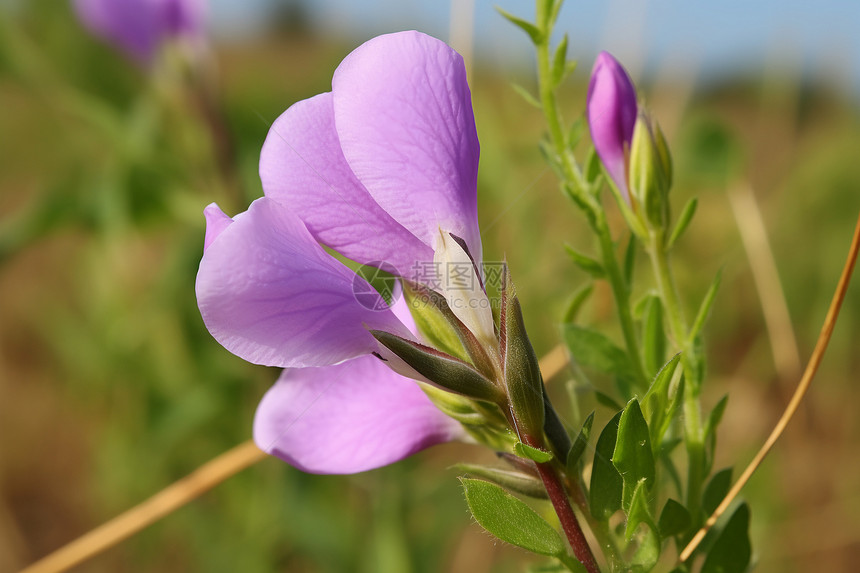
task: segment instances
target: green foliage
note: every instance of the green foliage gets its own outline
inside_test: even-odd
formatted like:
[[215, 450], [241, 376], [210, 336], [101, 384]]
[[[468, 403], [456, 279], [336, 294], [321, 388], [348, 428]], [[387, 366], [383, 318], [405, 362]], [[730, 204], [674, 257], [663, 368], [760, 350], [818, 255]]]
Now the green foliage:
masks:
[[515, 444], [514, 450], [517, 455], [523, 458], [539, 463], [546, 463], [553, 459], [553, 454], [550, 452], [530, 446], [521, 442]]
[[605, 270], [600, 262], [593, 258], [578, 252], [576, 249], [569, 245], [565, 245], [565, 249], [568, 254], [576, 265], [582, 270], [590, 275], [593, 279], [603, 279], [606, 275]]
[[749, 536], [749, 527], [750, 517], [749, 506], [742, 502], [732, 514], [725, 526], [721, 530], [709, 551], [702, 566], [701, 573], [744, 573], [749, 566], [752, 551]]
[[591, 412], [584, 422], [576, 438], [574, 439], [566, 460], [567, 471], [569, 475], [578, 475], [578, 464], [585, 450], [589, 440], [594, 419], [594, 412]]
[[689, 513], [685, 507], [676, 500], [669, 498], [660, 514], [658, 525], [661, 536], [665, 538], [680, 534], [684, 532], [690, 527], [692, 522]]
[[671, 249], [683, 235], [695, 215], [698, 204], [698, 199], [694, 197], [688, 201], [683, 209], [667, 242], [667, 249]]
[[731, 487], [732, 475], [732, 468], [725, 468], [714, 474], [704, 490], [702, 507], [706, 514], [712, 514], [725, 497]]
[[563, 323], [574, 323], [583, 305], [592, 293], [594, 289], [593, 283], [587, 283], [575, 291], [568, 305], [563, 318]]
[[526, 33], [530, 38], [534, 44], [538, 44], [543, 41], [544, 35], [540, 28], [534, 24], [512, 14], [497, 6], [496, 9], [503, 17]]
[[601, 521], [605, 521], [621, 508], [624, 483], [621, 475], [613, 464], [612, 457], [616, 446], [619, 424], [623, 411], [619, 411], [604, 427], [596, 443], [589, 492], [589, 506], [592, 516]]
[[694, 340], [699, 337], [706, 322], [720, 285], [722, 278], [722, 271], [717, 273], [711, 284], [702, 302], [692, 326], [689, 332], [689, 340]]
[[667, 343], [663, 321], [663, 305], [658, 295], [647, 295], [643, 305], [642, 318], [642, 351], [647, 373], [657, 372], [665, 362]]
[[485, 481], [466, 478], [460, 478], [469, 508], [474, 518], [483, 528], [496, 537], [505, 542], [538, 554], [555, 557], [566, 553], [565, 545], [555, 529], [526, 504], [503, 490], [500, 486]]
[[497, 485], [508, 491], [539, 499], [547, 499], [547, 494], [542, 482], [534, 476], [517, 471], [495, 468], [473, 464], [462, 463], [453, 466], [457, 471], [481, 478]]
[[634, 494], [638, 489], [642, 490], [641, 496], [646, 496], [650, 488], [654, 486], [656, 468], [651, 444], [648, 426], [642, 414], [638, 401], [634, 398], [627, 405], [620, 416], [615, 446], [612, 456], [612, 462], [623, 481], [622, 509], [630, 513]]
[[626, 352], [612, 342], [603, 334], [592, 329], [573, 324], [569, 324], [564, 326], [564, 337], [573, 359], [583, 367], [591, 368], [603, 374], [611, 376], [616, 382], [624, 396], [636, 382], [636, 376], [635, 371]]

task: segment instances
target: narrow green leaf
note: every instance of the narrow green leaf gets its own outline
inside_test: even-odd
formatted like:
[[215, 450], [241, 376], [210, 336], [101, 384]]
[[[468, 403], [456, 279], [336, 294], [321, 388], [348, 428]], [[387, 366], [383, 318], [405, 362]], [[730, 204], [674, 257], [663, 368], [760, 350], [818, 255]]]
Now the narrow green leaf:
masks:
[[582, 307], [592, 293], [594, 288], [593, 283], [588, 282], [577, 290], [572, 297], [565, 312], [563, 319], [563, 323], [573, 323], [575, 322]]
[[667, 402], [669, 385], [680, 361], [681, 354], [677, 353], [667, 362], [662, 367], [654, 378], [650, 386], [642, 400], [643, 404], [648, 404], [652, 398], [656, 398], [661, 402]]
[[512, 83], [511, 86], [514, 91], [519, 95], [529, 104], [538, 109], [542, 109], [542, 105], [540, 102], [532, 93], [522, 86], [516, 83]]
[[555, 87], [559, 86], [563, 81], [565, 77], [567, 59], [568, 39], [566, 32], [556, 49], [554, 54], [552, 68], [552, 82]]
[[603, 392], [596, 390], [594, 390], [595, 397], [598, 403], [608, 408], [613, 411], [623, 410], [623, 406], [609, 395]]
[[667, 243], [667, 250], [672, 248], [673, 246], [682, 235], [689, 225], [696, 211], [698, 202], [697, 198], [692, 198], [687, 203], [681, 213], [674, 229]]
[[517, 442], [514, 448], [514, 452], [520, 457], [531, 460], [537, 463], [544, 463], [548, 462], [553, 458], [553, 454], [551, 452], [530, 446], [521, 442]]
[[573, 359], [580, 365], [614, 377], [622, 394], [626, 396], [628, 389], [636, 383], [636, 375], [632, 365], [625, 351], [620, 348], [601, 333], [575, 324], [570, 324], [564, 326], [564, 337]]
[[630, 509], [636, 487], [643, 485], [650, 490], [655, 480], [655, 465], [648, 426], [641, 411], [638, 401], [634, 398], [626, 406], [620, 418], [616, 443], [612, 457], [613, 464], [623, 479], [623, 499], [622, 506], [626, 511]]
[[637, 242], [635, 234], [631, 233], [627, 246], [625, 250], [623, 271], [625, 280], [628, 286], [632, 285], [636, 259], [636, 252]]
[[592, 146], [586, 159], [584, 172], [587, 181], [594, 186], [603, 174], [600, 159], [596, 152], [595, 148]]
[[607, 520], [621, 507], [623, 484], [622, 478], [612, 462], [612, 456], [615, 448], [618, 431], [618, 424], [622, 414], [620, 410], [607, 424], [602, 431], [596, 443], [589, 492], [589, 505], [591, 513], [595, 518], [601, 521]]
[[691, 341], [696, 339], [700, 334], [709, 314], [719, 287], [721, 282], [722, 272], [722, 268], [717, 274], [710, 286], [700, 307], [695, 320], [688, 336]]
[[567, 135], [567, 142], [568, 148], [572, 150], [577, 146], [585, 132], [587, 126], [584, 115], [579, 115], [572, 123]]
[[670, 498], [666, 502], [660, 515], [658, 525], [660, 533], [663, 538], [671, 537], [685, 532], [691, 525], [691, 518], [689, 513], [685, 507], [675, 500]]
[[655, 295], [650, 295], [643, 310], [642, 321], [642, 345], [646, 371], [650, 373], [658, 371], [665, 361], [667, 342], [663, 322], [663, 307], [660, 298]]
[[625, 540], [630, 541], [640, 524], [645, 523], [656, 530], [656, 525], [650, 513], [648, 497], [649, 488], [644, 480], [640, 480], [634, 488], [631, 498], [630, 506], [627, 511], [627, 522], [625, 530]]
[[596, 260], [579, 252], [570, 245], [565, 245], [565, 249], [576, 265], [581, 269], [596, 279], [604, 278], [606, 274], [602, 264]]
[[566, 466], [569, 475], [575, 475], [579, 473], [577, 465], [583, 454], [587, 446], [590, 436], [595, 412], [591, 412], [584, 422], [567, 455]]
[[547, 494], [542, 482], [538, 478], [521, 472], [465, 463], [461, 463], [453, 466], [456, 470], [488, 481], [510, 491], [538, 499], [547, 499]]
[[460, 478], [469, 508], [476, 521], [487, 531], [503, 541], [541, 555], [556, 556], [563, 554], [566, 550], [563, 541], [554, 528], [523, 502], [506, 492], [501, 487], [482, 480], [464, 478]]
[[748, 568], [751, 557], [751, 544], [749, 538], [749, 530], [750, 512], [747, 504], [743, 502], [734, 512], [722, 530], [709, 551], [701, 569], [701, 573], [744, 573]]
[[729, 396], [728, 394], [723, 396], [713, 408], [708, 416], [704, 429], [704, 433], [705, 437], [713, 435], [718, 427], [726, 408]]
[[534, 44], [540, 44], [543, 39], [543, 35], [540, 29], [534, 24], [516, 16], [496, 6], [496, 10], [507, 20], [528, 34]]
[[650, 513], [648, 488], [643, 480], [635, 488], [627, 518], [627, 524], [625, 530], [625, 538], [629, 543], [635, 539], [637, 546], [630, 560], [630, 571], [637, 573], [643, 573], [651, 570], [659, 558], [661, 541], [658, 529]]
[[713, 513], [725, 497], [731, 487], [733, 470], [729, 467], [721, 470], [714, 474], [708, 483], [703, 493], [702, 506], [705, 513], [709, 515]]

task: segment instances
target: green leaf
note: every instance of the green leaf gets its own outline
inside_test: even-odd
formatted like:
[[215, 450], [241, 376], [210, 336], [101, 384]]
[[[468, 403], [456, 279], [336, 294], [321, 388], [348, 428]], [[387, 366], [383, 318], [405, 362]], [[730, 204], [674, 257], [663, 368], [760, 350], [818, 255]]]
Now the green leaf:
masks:
[[636, 381], [635, 371], [625, 351], [618, 347], [603, 334], [593, 330], [573, 324], [564, 326], [564, 336], [572, 357], [580, 365], [614, 377], [622, 394], [626, 396], [629, 389]]
[[607, 424], [602, 431], [596, 443], [589, 492], [589, 505], [592, 516], [601, 521], [605, 521], [621, 507], [623, 480], [612, 462], [612, 456], [615, 448], [618, 431], [618, 425], [622, 414], [620, 410]]
[[706, 487], [703, 494], [702, 507], [706, 514], [709, 515], [713, 513], [725, 497], [731, 487], [733, 470], [729, 467], [721, 470], [713, 475]]
[[749, 538], [749, 530], [750, 512], [747, 504], [743, 502], [734, 512], [724, 528], [720, 531], [719, 535], [708, 553], [700, 573], [744, 573], [749, 566], [751, 555], [751, 544]]
[[568, 35], [565, 33], [562, 39], [556, 49], [554, 54], [552, 68], [552, 82], [555, 87], [559, 86], [565, 78], [567, 66]]
[[600, 158], [597, 154], [595, 148], [592, 146], [586, 159], [584, 173], [587, 181], [594, 186], [603, 174]]
[[531, 460], [537, 463], [544, 463], [548, 462], [553, 458], [553, 454], [551, 452], [530, 446], [521, 442], [515, 443], [514, 452], [520, 457]]
[[633, 493], [625, 530], [625, 538], [629, 543], [636, 537], [637, 546], [630, 560], [632, 572], [646, 572], [651, 570], [659, 558], [661, 541], [658, 529], [650, 513], [648, 495], [648, 488], [643, 480], [636, 487]]
[[648, 298], [642, 318], [642, 337], [643, 355], [647, 373], [656, 372], [665, 362], [667, 342], [663, 324], [663, 310], [662, 303], [659, 297], [653, 295]]
[[575, 475], [579, 473], [577, 465], [587, 446], [590, 436], [595, 413], [591, 412], [584, 422], [580, 431], [574, 441], [567, 455], [566, 463], [566, 467], [569, 475]]
[[667, 250], [671, 249], [672, 247], [685, 231], [689, 225], [696, 211], [698, 201], [697, 198], [691, 198], [685, 206], [667, 243]]
[[565, 249], [576, 265], [581, 269], [596, 279], [604, 278], [606, 274], [602, 264], [596, 260], [579, 252], [570, 245], [565, 245]]
[[607, 394], [598, 390], [594, 390], [595, 397], [598, 403], [608, 408], [613, 411], [618, 411], [623, 410], [623, 406], [618, 402]]
[[507, 20], [528, 34], [534, 44], [540, 44], [543, 39], [543, 35], [540, 29], [534, 24], [516, 16], [496, 6], [496, 10]]
[[655, 480], [655, 463], [650, 438], [649, 429], [640, 408], [638, 401], [634, 398], [627, 405], [620, 417], [616, 443], [612, 457], [612, 462], [623, 480], [623, 498], [622, 507], [629, 512], [636, 488], [643, 485], [650, 490]]
[[727, 405], [729, 396], [727, 394], [722, 397], [710, 412], [704, 428], [704, 434], [706, 438], [714, 434], [722, 418]]
[[682, 376], [680, 381], [669, 404], [668, 404], [662, 417], [662, 421], [659, 428], [655, 434], [658, 440], [662, 440], [663, 436], [665, 436], [677, 412], [681, 409], [686, 383], [686, 379]]
[[692, 327], [688, 335], [688, 339], [692, 341], [698, 338], [707, 319], [714, 301], [717, 292], [721, 282], [722, 272], [722, 268], [717, 274], [710, 286], [700, 307]]
[[563, 318], [563, 323], [574, 323], [583, 305], [592, 293], [594, 288], [594, 284], [589, 282], [582, 286], [575, 292], [568, 305]]
[[[665, 409], [668, 399], [668, 395], [669, 385], [679, 363], [681, 354], [677, 353], [667, 362], [661, 368], [654, 378], [642, 401], [646, 411], [654, 411], [661, 403]], [[652, 398], [654, 403], [652, 406]]]
[[529, 104], [538, 109], [542, 109], [542, 105], [538, 99], [534, 95], [521, 85], [512, 82], [511, 86], [514, 91], [519, 95]]
[[681, 534], [689, 528], [692, 522], [690, 515], [686, 508], [680, 503], [675, 500], [670, 498], [666, 502], [660, 515], [658, 525], [661, 536], [666, 538]]
[[580, 141], [585, 132], [587, 124], [583, 115], [579, 115], [572, 123], [567, 136], [567, 144], [570, 150], [575, 148]]
[[473, 464], [462, 463], [452, 466], [458, 471], [478, 477], [500, 486], [506, 490], [538, 499], [547, 499], [547, 493], [543, 484], [538, 478], [521, 472]]
[[476, 521], [487, 531], [503, 541], [535, 553], [548, 556], [557, 556], [566, 553], [565, 545], [555, 529], [526, 504], [508, 493], [498, 486], [482, 480], [464, 478], [460, 478], [469, 508]]

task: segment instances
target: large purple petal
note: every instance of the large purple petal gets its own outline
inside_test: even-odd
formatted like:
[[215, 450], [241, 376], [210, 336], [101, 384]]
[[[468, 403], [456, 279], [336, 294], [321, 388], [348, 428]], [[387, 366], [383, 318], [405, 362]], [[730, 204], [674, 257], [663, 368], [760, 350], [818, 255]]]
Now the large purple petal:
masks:
[[[204, 321], [211, 334], [228, 350], [248, 361], [269, 366], [291, 367], [320, 366], [334, 364], [376, 350], [378, 345], [365, 327], [384, 330], [409, 336], [409, 332], [390, 310], [373, 310], [359, 303], [355, 292], [361, 292], [366, 302], [370, 286], [319, 246], [301, 221], [282, 205], [266, 198], [253, 202], [248, 211], [224, 228], [208, 246], [201, 261], [196, 284], [198, 304]], [[223, 221], [209, 212], [207, 221]]]
[[335, 128], [331, 93], [324, 93], [293, 105], [278, 118], [270, 130], [261, 153], [260, 174], [266, 196], [285, 204], [299, 216], [318, 240], [347, 257], [363, 264], [385, 261], [404, 275], [409, 274], [416, 261], [430, 261], [433, 257], [433, 251], [396, 221], [378, 205], [352, 172], [343, 155]]
[[479, 147], [464, 64], [461, 56], [443, 42], [415, 31], [378, 36], [365, 43], [344, 59], [334, 74], [333, 89], [335, 124], [344, 154], [351, 168], [377, 202], [397, 221], [428, 245], [435, 248], [439, 228], [464, 238], [475, 258], [481, 258], [481, 241], [477, 223], [476, 190]]
[[635, 88], [627, 72], [615, 58], [607, 52], [601, 52], [596, 59], [592, 72], [587, 97], [587, 115], [592, 139], [597, 153], [624, 198], [629, 202], [629, 194], [627, 186], [627, 154], [631, 143], [638, 110]]
[[440, 412], [420, 389], [418, 384], [393, 372], [374, 356], [364, 356], [335, 366], [286, 370], [260, 403], [254, 421], [254, 440], [260, 448], [305, 472], [324, 474], [347, 474], [361, 472], [393, 463], [427, 447], [462, 436], [462, 426]]

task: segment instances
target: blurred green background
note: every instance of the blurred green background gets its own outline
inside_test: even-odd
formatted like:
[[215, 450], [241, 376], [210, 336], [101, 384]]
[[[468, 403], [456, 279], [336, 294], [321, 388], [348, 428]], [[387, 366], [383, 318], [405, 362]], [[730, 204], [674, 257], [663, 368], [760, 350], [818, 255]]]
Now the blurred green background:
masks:
[[[330, 89], [330, 76], [340, 60], [363, 39], [320, 32], [298, 8], [283, 9], [267, 32], [212, 46], [218, 95], [234, 145], [235, 168], [225, 170], [199, 109], [168, 82], [158, 83], [82, 30], [63, 1], [33, 0], [0, 11], [0, 499], [0, 572], [17, 570], [159, 490], [211, 458], [250, 437], [253, 409], [278, 372], [249, 365], [227, 353], [208, 335], [197, 313], [193, 285], [203, 239], [202, 207], [216, 199], [228, 213], [238, 212], [262, 192], [255, 171], [269, 123], [293, 102]], [[707, 339], [711, 359], [706, 405], [730, 392], [717, 466], [746, 464], [780, 414], [797, 378], [790, 360], [776, 367], [751, 268], [762, 261], [744, 247], [727, 197], [748, 185], [760, 205], [803, 361], [812, 348], [845, 256], [860, 205], [860, 119], [855, 92], [803, 76], [760, 67], [693, 84], [692, 72], [642, 84], [645, 98], [667, 133], [676, 164], [675, 211], [692, 195], [700, 198], [699, 212], [677, 253], [676, 269], [691, 312], [719, 267], [725, 277]], [[505, 572], [522, 570], [523, 554], [495, 542], [470, 520], [451, 464], [461, 461], [491, 461], [492, 454], [468, 445], [441, 446], [388, 468], [348, 477], [305, 475], [272, 458], [259, 463], [147, 530], [77, 569], [83, 571]], [[753, 542], [759, 571], [854, 571], [860, 556], [860, 457], [858, 317], [860, 286], [852, 285], [833, 342], [803, 411], [745, 491], [752, 507]], [[544, 131], [541, 115], [510, 88], [511, 81], [534, 86], [528, 56], [501, 67], [475, 57], [471, 62], [473, 101], [482, 151], [478, 201], [487, 261], [507, 256], [523, 303], [530, 335], [541, 356], [558, 344], [560, 320], [573, 291], [587, 279], [564, 255], [565, 241], [587, 250], [592, 246], [578, 212], [564, 198], [536, 146]], [[612, 295], [600, 284], [581, 321], [613, 328]], [[565, 115], [570, 121], [582, 112], [589, 61], [565, 87]], [[639, 270], [643, 293], [650, 281], [644, 262]], [[553, 393], [564, 387], [565, 375], [552, 381]], [[767, 292], [766, 301], [779, 304], [779, 293]]]

